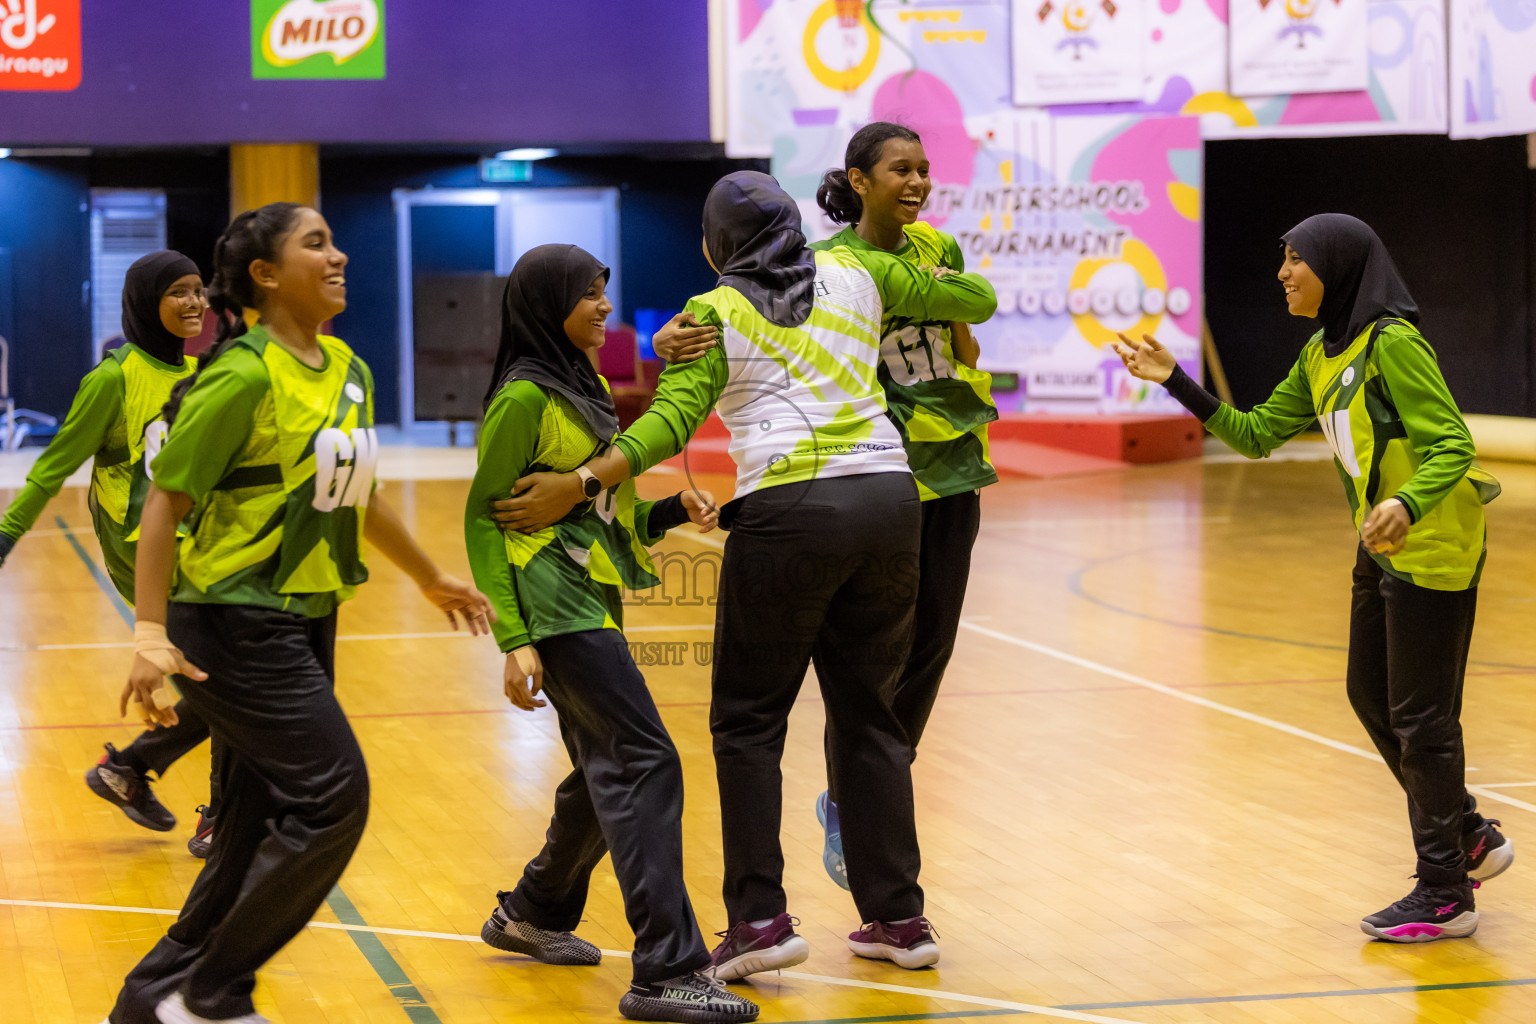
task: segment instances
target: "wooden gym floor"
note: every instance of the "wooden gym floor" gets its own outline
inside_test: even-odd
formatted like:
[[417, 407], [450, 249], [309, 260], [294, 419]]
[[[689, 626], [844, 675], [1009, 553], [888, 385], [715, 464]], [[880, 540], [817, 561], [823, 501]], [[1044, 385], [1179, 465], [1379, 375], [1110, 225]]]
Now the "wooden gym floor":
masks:
[[[942, 964], [918, 973], [852, 957], [842, 940], [858, 923], [850, 899], [824, 876], [813, 803], [822, 786], [821, 705], [808, 685], [794, 715], [785, 763], [787, 888], [813, 955], [799, 970], [751, 979], [765, 1021], [861, 1022], [983, 1018], [1163, 1022], [1521, 1022], [1536, 1020], [1536, 757], [1529, 713], [1536, 695], [1536, 467], [1494, 465], [1506, 491], [1489, 510], [1492, 540], [1464, 703], [1471, 785], [1522, 852], [1513, 869], [1480, 891], [1481, 928], [1474, 938], [1407, 947], [1367, 941], [1357, 921], [1407, 892], [1413, 865], [1403, 798], [1347, 708], [1342, 682], [1352, 536], [1335, 472], [1318, 444], [1301, 443], [1296, 457], [1249, 464], [1233, 456], [988, 488], [960, 643], [915, 769], [929, 914], [941, 936]], [[375, 560], [374, 579], [342, 614], [338, 687], [371, 765], [375, 795], [370, 828], [335, 897], [260, 977], [257, 1006], [279, 1024], [473, 1024], [610, 1020], [629, 976], [629, 934], [611, 871], [600, 867], [581, 934], [613, 952], [599, 968], [551, 968], [480, 945], [479, 926], [541, 840], [556, 783], [568, 769], [551, 708], [525, 715], [506, 705], [494, 643], [451, 635], [398, 571]], [[0, 1015], [7, 1024], [97, 1024], [124, 974], [167, 926], [200, 867], [183, 846], [206, 788], [206, 749], [178, 764], [157, 789], [182, 822], [166, 835], [138, 829], [81, 783], [105, 741], [125, 746], [136, 733], [115, 715], [131, 633], [104, 585], [82, 489], [66, 489], [0, 572]], [[708, 673], [692, 645], [710, 639], [711, 608], [703, 602], [633, 607], [630, 639], [668, 645], [645, 671], [686, 764], [688, 882], [706, 934], [722, 928], [717, 797], [707, 729]], [[467, 484], [409, 470], [386, 491], [444, 566], [465, 573], [459, 522]], [[683, 528], [662, 549], [699, 560], [705, 591], [719, 542]], [[641, 484], [651, 496], [676, 490], [682, 478], [654, 473]]]

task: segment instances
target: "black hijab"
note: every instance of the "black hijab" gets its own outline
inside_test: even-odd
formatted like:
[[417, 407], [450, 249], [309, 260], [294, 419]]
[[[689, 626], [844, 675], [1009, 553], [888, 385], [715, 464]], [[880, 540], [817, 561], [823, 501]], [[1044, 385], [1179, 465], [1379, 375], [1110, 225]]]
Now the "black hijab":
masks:
[[485, 398], [486, 408], [507, 381], [526, 380], [564, 395], [573, 405], [600, 442], [608, 443], [619, 430], [614, 402], [585, 353], [576, 347], [565, 333], [564, 322], [597, 277], [608, 279], [609, 269], [589, 253], [575, 245], [547, 244], [530, 249], [519, 259], [506, 283], [502, 313], [501, 338], [491, 387]]
[[1320, 279], [1325, 289], [1318, 317], [1323, 326], [1325, 355], [1335, 356], [1344, 351], [1367, 326], [1383, 316], [1396, 316], [1416, 325], [1419, 321], [1419, 310], [1381, 240], [1369, 226], [1350, 215], [1330, 213], [1311, 216], [1283, 235], [1283, 242], [1293, 248]]
[[159, 310], [162, 297], [174, 282], [187, 275], [200, 275], [199, 267], [190, 259], [177, 251], [161, 250], [142, 257], [133, 263], [126, 273], [122, 297], [122, 328], [125, 339], [164, 364], [182, 366], [185, 340], [169, 331], [162, 323]]
[[737, 171], [722, 177], [708, 193], [703, 210], [703, 230], [709, 254], [719, 273], [719, 285], [732, 287], [743, 295], [760, 314], [778, 326], [796, 327], [808, 320], [812, 307], [816, 266], [813, 252], [807, 247], [798, 206], [770, 175], [755, 171]]

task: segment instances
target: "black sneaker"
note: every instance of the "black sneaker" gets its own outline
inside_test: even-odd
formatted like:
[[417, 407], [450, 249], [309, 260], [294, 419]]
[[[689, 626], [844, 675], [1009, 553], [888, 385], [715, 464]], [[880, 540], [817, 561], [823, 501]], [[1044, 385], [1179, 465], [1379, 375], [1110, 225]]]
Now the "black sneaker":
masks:
[[522, 954], [551, 965], [594, 966], [601, 962], [601, 952], [597, 947], [567, 931], [555, 931], [539, 928], [514, 916], [506, 907], [507, 892], [498, 892], [498, 906], [482, 928], [482, 941], [498, 950]]
[[200, 805], [196, 808], [200, 816], [193, 836], [188, 839], [187, 846], [189, 853], [197, 859], [206, 859], [210, 852], [213, 839], [214, 817], [208, 813], [207, 805]]
[[1495, 819], [1484, 819], [1483, 825], [1472, 831], [1464, 833], [1461, 838], [1461, 846], [1466, 858], [1466, 867], [1470, 878], [1479, 881], [1485, 881], [1499, 875], [1511, 865], [1514, 858], [1513, 843], [1497, 829], [1502, 823]]
[[727, 989], [724, 984], [699, 972], [693, 972], [675, 978], [647, 985], [634, 984], [620, 1000], [619, 1013], [630, 1020], [676, 1022], [683, 1024], [731, 1024], [756, 1020], [760, 1009], [754, 1002]]
[[177, 819], [154, 795], [147, 777], [126, 764], [112, 744], [105, 744], [106, 754], [86, 773], [85, 780], [92, 792], [119, 807], [131, 821], [145, 828], [160, 832], [169, 831], [175, 827]]
[[1362, 920], [1361, 927], [1366, 934], [1382, 940], [1406, 943], [1426, 942], [1444, 938], [1468, 937], [1475, 932], [1478, 920], [1473, 893], [1476, 883], [1471, 881], [1456, 885], [1431, 885], [1420, 879], [1411, 893], [1387, 908]]

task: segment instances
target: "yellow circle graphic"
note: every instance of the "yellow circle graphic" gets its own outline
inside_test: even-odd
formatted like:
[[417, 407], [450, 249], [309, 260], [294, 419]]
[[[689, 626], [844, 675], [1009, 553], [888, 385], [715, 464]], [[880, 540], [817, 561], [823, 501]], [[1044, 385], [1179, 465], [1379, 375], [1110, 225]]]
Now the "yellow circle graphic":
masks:
[[816, 49], [816, 37], [823, 26], [839, 13], [837, 0], [826, 0], [811, 15], [806, 28], [803, 41], [804, 60], [813, 77], [824, 86], [837, 91], [854, 92], [872, 75], [879, 56], [880, 35], [868, 18], [867, 10], [861, 10], [859, 21], [866, 37], [865, 54], [857, 65], [846, 69], [835, 69], [823, 61]]
[[[1160, 262], [1150, 248], [1138, 240], [1132, 239], [1125, 242], [1120, 259], [1084, 259], [1074, 268], [1069, 285], [1070, 290], [1086, 288], [1096, 272], [1106, 266], [1116, 263], [1128, 263], [1138, 274], [1144, 288], [1167, 291], [1167, 280]], [[1117, 340], [1117, 332], [1102, 325], [1092, 311], [1081, 314], [1073, 314], [1074, 323], [1085, 340], [1098, 348]], [[1137, 339], [1143, 333], [1154, 333], [1163, 314], [1144, 314], [1138, 323], [1124, 333]]]

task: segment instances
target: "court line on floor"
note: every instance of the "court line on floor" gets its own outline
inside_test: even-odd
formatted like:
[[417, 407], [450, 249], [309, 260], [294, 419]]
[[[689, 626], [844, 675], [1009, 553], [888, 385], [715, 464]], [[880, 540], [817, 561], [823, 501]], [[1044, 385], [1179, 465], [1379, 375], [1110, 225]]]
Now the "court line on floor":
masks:
[[[1278, 720], [1234, 707], [1054, 648], [1000, 631], [961, 620], [961, 628], [1135, 685], [1142, 688], [1287, 734], [1355, 756], [1382, 763], [1378, 753], [1303, 729]], [[1504, 795], [1496, 790], [1468, 784], [1467, 791], [1491, 800], [1536, 813], [1536, 805]]]
[[[435, 631], [414, 633], [344, 634], [337, 636], [337, 642], [427, 640], [438, 639], [477, 639], [466, 631]], [[48, 652], [117, 649], [132, 649], [132, 641], [111, 641], [33, 645], [0, 643], [0, 651], [23, 651]], [[714, 623], [641, 626], [627, 627], [624, 632], [638, 634], [663, 633], [714, 630]]]
[[[350, 939], [391, 993], [413, 1024], [442, 1024], [441, 1020], [421, 996], [419, 991], [399, 964], [374, 935], [360, 934], [366, 924], [338, 884], [327, 897], [327, 903], [340, 919], [353, 918]], [[103, 570], [98, 567], [61, 515], [55, 518], [61, 528], [67, 531], [68, 540], [99, 586], [113, 602], [130, 629], [134, 627], [134, 614], [120, 596]]]
[[[850, 987], [939, 1000], [972, 1004], [1010, 1013], [1039, 1015], [1058, 1019], [1088, 1022], [1092, 1024], [1136, 1024], [1125, 1018], [1100, 1016], [1070, 1007], [1052, 1007], [964, 994], [943, 990], [894, 985], [794, 971], [781, 971], [780, 976], [837, 986]], [[311, 921], [307, 927], [350, 932], [361, 949], [360, 935], [372, 936], [380, 954], [398, 969], [398, 965], [375, 936], [382, 935], [479, 944], [480, 937], [450, 933], [374, 927], [365, 924], [345, 896], [341, 910], [330, 900], [326, 901], [339, 916], [355, 918], [357, 923], [345, 920], [338, 923]], [[28, 908], [140, 914], [175, 917], [180, 911], [162, 909], [30, 900], [0, 899], [0, 905]], [[938, 1015], [922, 1014], [892, 1019], [920, 1020], [938, 1016], [950, 1017], [991, 1015], [983, 1013], [946, 1013]], [[399, 999], [406, 986], [417, 1000], [420, 993], [400, 971], [404, 984], [390, 986]], [[418, 1016], [406, 1007], [413, 1022], [441, 1022], [422, 1001], [421, 1006], [432, 1016]], [[629, 960], [630, 952], [602, 949], [602, 956]], [[340, 895], [339, 886], [332, 895]]]
[[[994, 999], [943, 990], [894, 985], [794, 971], [781, 971], [780, 976], [821, 983], [970, 1004], [987, 1009], [933, 1013], [900, 1014], [793, 1021], [784, 1024], [861, 1024], [1030, 1014], [1110, 1024], [1135, 1024], [1127, 1019], [1094, 1016], [1087, 1011], [1169, 1007], [1324, 998], [1334, 998], [1536, 986], [1536, 978], [1437, 983], [1336, 990], [1184, 997], [1110, 1002], [1090, 1002], [1048, 1006]], [[476, 944], [482, 941], [478, 936], [407, 929], [384, 928], [346, 922], [310, 921], [308, 928]], [[12, 899], [0, 899], [0, 906], [168, 916], [177, 916], [178, 910]], [[602, 956], [628, 960], [630, 952], [604, 949]]]
[[[1163, 617], [1115, 604], [1090, 592], [1083, 581], [1087, 573], [1123, 559], [1140, 557], [1145, 553], [1138, 550], [1091, 561], [1068, 576], [1068, 590], [1076, 596], [1105, 610], [1173, 628], [1199, 631], [1219, 636], [1313, 649], [1346, 652], [1347, 646], [1231, 630], [1198, 622], [1192, 623]], [[1520, 672], [1536, 672], [1536, 666], [1471, 659], [1469, 664], [1514, 670]]]

